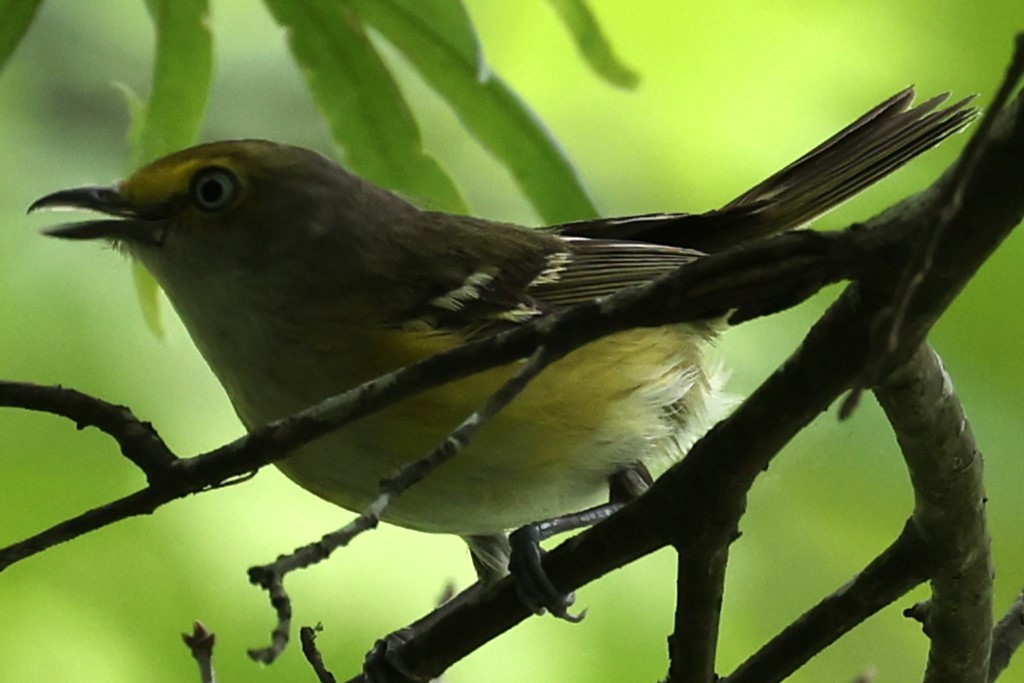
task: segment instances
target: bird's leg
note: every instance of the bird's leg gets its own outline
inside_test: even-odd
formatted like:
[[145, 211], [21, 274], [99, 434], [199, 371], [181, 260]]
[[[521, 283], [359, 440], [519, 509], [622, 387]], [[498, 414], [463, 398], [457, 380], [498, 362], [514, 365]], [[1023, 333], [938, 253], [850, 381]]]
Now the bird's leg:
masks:
[[509, 539], [511, 547], [509, 570], [516, 580], [520, 596], [524, 603], [538, 614], [547, 611], [559, 618], [574, 622], [580, 621], [586, 612], [574, 616], [567, 609], [573, 604], [574, 594], [561, 592], [551, 581], [542, 567], [541, 561], [545, 552], [539, 545], [542, 541], [560, 533], [591, 526], [609, 517], [649, 488], [653, 480], [647, 468], [642, 463], [636, 462], [615, 472], [609, 479], [609, 502], [581, 511], [529, 524], [512, 533]]
[[609, 479], [609, 502], [586, 510], [541, 521], [525, 526], [507, 537], [503, 534], [495, 534], [463, 537], [470, 549], [472, 560], [478, 576], [478, 581], [419, 620], [379, 640], [367, 655], [364, 664], [364, 674], [370, 683], [382, 683], [426, 680], [409, 671], [402, 663], [401, 651], [408, 640], [450, 612], [473, 600], [495, 582], [511, 573], [516, 581], [521, 601], [536, 613], [547, 611], [560, 618], [577, 622], [584, 616], [569, 614], [568, 609], [573, 603], [575, 596], [559, 591], [546, 575], [541, 564], [543, 553], [540, 542], [560, 533], [593, 525], [610, 516], [646, 491], [654, 481], [643, 463], [636, 463], [614, 472]]
[[470, 536], [464, 536], [463, 539], [469, 547], [473, 564], [480, 582], [488, 585], [497, 581], [509, 574], [509, 561], [511, 553], [509, 538], [503, 533], [494, 534]]

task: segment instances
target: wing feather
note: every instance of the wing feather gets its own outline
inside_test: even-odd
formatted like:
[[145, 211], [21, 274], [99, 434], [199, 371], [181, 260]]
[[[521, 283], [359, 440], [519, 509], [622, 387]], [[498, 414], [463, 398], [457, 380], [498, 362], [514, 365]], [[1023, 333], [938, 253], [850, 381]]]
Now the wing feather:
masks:
[[648, 282], [700, 258], [703, 254], [695, 250], [617, 240], [564, 237], [559, 242], [561, 248], [540, 250], [535, 257], [502, 264], [488, 264], [469, 274], [457, 286], [414, 307], [403, 320], [403, 326], [411, 330], [451, 333], [470, 339], [494, 333], [570, 306], [588, 301]]

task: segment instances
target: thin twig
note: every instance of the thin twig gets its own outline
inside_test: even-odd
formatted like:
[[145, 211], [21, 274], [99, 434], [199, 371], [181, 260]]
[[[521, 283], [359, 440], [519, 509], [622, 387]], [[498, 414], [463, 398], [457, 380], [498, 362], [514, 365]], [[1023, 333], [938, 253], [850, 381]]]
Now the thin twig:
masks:
[[207, 629], [201, 622], [196, 621], [193, 625], [193, 632], [189, 634], [182, 634], [182, 639], [198, 663], [201, 683], [215, 683], [216, 679], [212, 661], [215, 641], [215, 634]]
[[300, 629], [300, 640], [303, 654], [313, 669], [317, 677], [318, 683], [336, 683], [336, 679], [332, 672], [328, 669], [324, 663], [323, 658], [316, 644], [317, 633], [322, 630], [322, 626], [318, 624], [315, 628], [306, 626]]
[[[961, 160], [954, 168], [950, 184], [957, 195], [951, 205], [958, 207], [962, 200], [962, 194], [969, 178], [973, 176], [977, 165], [983, 156], [984, 149], [994, 133], [993, 129], [998, 119], [996, 116], [986, 116], [982, 120], [974, 134], [968, 142], [961, 156]], [[1024, 78], [1024, 33], [1019, 33], [1014, 40], [1014, 50], [999, 88], [988, 107], [991, 112], [1000, 112], [1007, 108]]]
[[828, 596], [789, 625], [745, 661], [720, 683], [775, 683], [782, 681], [852, 629], [926, 580], [930, 567], [926, 544], [921, 540], [914, 525], [908, 523], [894, 542], [846, 584]]
[[140, 469], [151, 483], [159, 481], [168, 475], [168, 470], [178, 459], [166, 446], [150, 423], [139, 420], [128, 407], [113, 404], [77, 391], [59, 386], [44, 386], [21, 382], [0, 381], [0, 407], [15, 407], [58, 415], [74, 421], [78, 429], [95, 427], [113, 438], [120, 446], [122, 454]]
[[467, 418], [437, 447], [428, 455], [403, 466], [381, 482], [382, 491], [391, 493], [393, 499], [450, 460], [465, 448], [480, 429], [490, 421], [527, 387], [530, 382], [546, 368], [576, 347], [562, 347], [556, 352], [553, 347], [545, 345], [538, 348], [527, 362], [496, 392], [486, 402], [482, 407]]
[[475, 434], [525, 389], [540, 372], [571, 349], [565, 348], [558, 351], [542, 346], [536, 350], [529, 360], [486, 401], [484, 405], [467, 418], [427, 455], [402, 467], [398, 471], [381, 482], [380, 494], [355, 520], [339, 530], [323, 536], [319, 541], [301, 547], [289, 554], [280, 556], [271, 564], [249, 568], [249, 580], [268, 591], [277, 619], [269, 647], [249, 649], [249, 656], [256, 661], [267, 664], [273, 662], [283, 651], [289, 639], [292, 605], [283, 583], [287, 574], [327, 559], [336, 549], [346, 546], [360, 534], [377, 526], [387, 508], [407, 490], [463, 450]]
[[150, 514], [159, 507], [175, 499], [187, 495], [171, 488], [150, 486], [106, 504], [96, 507], [70, 519], [61, 522], [33, 536], [0, 549], [0, 572], [15, 563], [44, 551], [52, 547], [90, 532], [134, 516]]
[[989, 681], [995, 681], [1007, 667], [1013, 655], [1024, 643], [1024, 591], [1017, 596], [1011, 606], [997, 624], [993, 632], [992, 651], [990, 659]]
[[281, 555], [269, 564], [251, 567], [248, 571], [249, 581], [267, 591], [278, 621], [271, 634], [270, 646], [250, 649], [247, 654], [255, 661], [268, 664], [274, 661], [285, 648], [290, 638], [290, 627], [292, 615], [291, 601], [284, 587], [284, 579], [288, 574], [324, 560], [337, 549], [345, 546], [362, 533], [376, 527], [379, 523], [381, 514], [392, 501], [391, 493], [383, 492], [350, 523], [312, 543], [300, 547], [288, 554]]

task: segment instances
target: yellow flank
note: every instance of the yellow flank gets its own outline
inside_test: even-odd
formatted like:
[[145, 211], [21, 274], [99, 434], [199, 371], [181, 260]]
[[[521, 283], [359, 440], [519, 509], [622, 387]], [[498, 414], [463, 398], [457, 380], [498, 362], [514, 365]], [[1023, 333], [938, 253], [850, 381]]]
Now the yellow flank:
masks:
[[[684, 324], [655, 330], [637, 330], [618, 333], [581, 348], [549, 367], [493, 421], [482, 429], [467, 449], [404, 495], [384, 514], [387, 520], [417, 530], [477, 535], [487, 534], [599, 503], [606, 494], [608, 473], [640, 459], [657, 473], [677, 459], [712, 418], [713, 379], [704, 374], [701, 349], [707, 334]], [[478, 374], [413, 397], [383, 412], [357, 422], [309, 446], [279, 465], [286, 475], [323, 498], [355, 511], [364, 508], [376, 494], [379, 477], [429, 452], [509, 378], [521, 362]], [[338, 356], [348, 358], [347, 368], [365, 363], [367, 379], [451, 346], [452, 337], [405, 334], [381, 336], [376, 344], [359, 345]], [[370, 359], [390, 358], [390, 368], [378, 367]]]

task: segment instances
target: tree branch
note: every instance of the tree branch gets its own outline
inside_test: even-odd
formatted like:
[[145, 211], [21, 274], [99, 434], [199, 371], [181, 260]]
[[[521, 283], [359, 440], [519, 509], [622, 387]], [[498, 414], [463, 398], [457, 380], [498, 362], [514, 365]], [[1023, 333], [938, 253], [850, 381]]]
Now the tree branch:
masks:
[[250, 568], [249, 577], [251, 582], [267, 590], [279, 621], [271, 633], [271, 645], [249, 651], [250, 658], [265, 664], [272, 663], [283, 651], [289, 639], [292, 610], [291, 602], [283, 584], [285, 575], [327, 559], [336, 549], [347, 545], [358, 535], [377, 526], [384, 512], [400, 495], [453, 457], [466, 446], [474, 434], [520, 394], [541, 371], [572, 349], [555, 350], [541, 345], [521, 368], [493, 394], [483, 406], [468, 417], [430, 453], [399, 468], [397, 472], [381, 481], [379, 495], [353, 522], [311, 544], [301, 547], [269, 564]]
[[[746, 492], [783, 445], [847, 389], [855, 386], [872, 360], [881, 353], [883, 375], [901, 364], [917, 349], [936, 320], [990, 254], [1024, 216], [1024, 123], [1020, 94], [1007, 107], [988, 111], [990, 138], [977, 142], [968, 171], [957, 176], [958, 196], [952, 204], [946, 192], [949, 174], [926, 192], [902, 202], [854, 233], [869, 241], [897, 237], [882, 249], [866, 250], [857, 284], [849, 288], [816, 324], [795, 354], [735, 411], [694, 446], [685, 459], [660, 478], [646, 495], [595, 527], [561, 544], [545, 557], [544, 566], [553, 583], [564, 591], [573, 590], [668, 543], [685, 553], [710, 529], [734, 527], [745, 508]], [[504, 579], [467, 606], [447, 614], [407, 642], [401, 654], [406, 669], [423, 678], [433, 676], [529, 615], [517, 602], [512, 582]], [[879, 349], [872, 342], [877, 319], [887, 311], [914, 246], [921, 244], [914, 236], [940, 218], [948, 222], [933, 246], [930, 262], [901, 317], [900, 336], [890, 349]]]
[[988, 679], [992, 632], [992, 589], [993, 569], [984, 509], [985, 504], [982, 458], [959, 400], [939, 358], [926, 344], [902, 367], [892, 374], [874, 391], [894, 430], [908, 467], [915, 494], [915, 508], [912, 520], [935, 563], [930, 574], [933, 596], [925, 615], [924, 632], [932, 639], [924, 682], [955, 681], [965, 683], [984, 683]]
[[916, 526], [908, 522], [896, 540], [884, 551], [846, 584], [825, 598], [778, 634], [745, 661], [720, 683], [776, 683], [785, 679], [819, 653], [855, 627], [926, 580], [931, 568], [927, 546], [918, 535]]
[[988, 681], [995, 681], [1006, 668], [1012, 656], [1024, 642], [1024, 593], [1020, 593], [1006, 613], [1000, 620], [994, 629]]
[[213, 663], [213, 650], [215, 643], [215, 634], [207, 629], [203, 624], [197, 621], [193, 626], [192, 634], [182, 634], [182, 638], [198, 665], [201, 683], [215, 683], [216, 679]]
[[120, 447], [122, 454], [142, 471], [150, 482], [159, 481], [168, 466], [176, 460], [150, 423], [138, 420], [129, 408], [113, 404], [77, 391], [58, 386], [41, 386], [22, 382], [0, 381], [0, 406], [21, 408], [38, 412], [46, 412], [67, 418], [75, 422], [77, 428], [95, 427], [112, 437]]
[[669, 639], [670, 668], [665, 683], [706, 683], [715, 680], [715, 665], [729, 545], [732, 539], [713, 538], [704, 542], [691, 544], [687, 552], [678, 551], [677, 586], [677, 601], [674, 630]]
[[313, 669], [317, 677], [318, 683], [336, 683], [336, 678], [327, 668], [323, 661], [322, 655], [319, 650], [316, 644], [317, 633], [322, 629], [319, 625], [316, 627], [302, 627], [300, 630], [300, 641], [302, 645], [302, 650], [305, 657]]
[[[638, 326], [654, 326], [700, 319], [732, 309], [749, 318], [797, 303], [794, 292], [805, 298], [827, 284], [850, 276], [872, 249], [883, 249], [886, 241], [851, 232], [825, 235], [811, 232], [786, 234], [703, 259], [645, 286], [627, 290], [603, 300], [571, 307], [560, 313], [489, 338], [464, 345], [387, 374], [287, 418], [269, 424], [219, 448], [191, 458], [161, 457], [143, 463], [150, 485], [140, 491], [56, 525], [25, 540], [0, 549], [0, 570], [46, 549], [131, 516], [147, 514], [167, 502], [246, 477], [262, 467], [287, 457], [292, 451], [359, 418], [385, 408], [415, 394], [527, 356], [542, 344], [568, 350], [605, 335]], [[67, 394], [95, 406], [83, 406], [66, 415], [81, 424], [101, 426], [113, 418], [103, 416], [104, 410], [121, 410], [95, 398], [57, 388], [8, 382], [0, 384], [0, 404], [65, 415]], [[161, 441], [152, 448], [171, 453]], [[122, 439], [115, 425], [106, 432]], [[101, 414], [90, 421], [89, 410]], [[149, 438], [160, 439], [150, 430]]]

